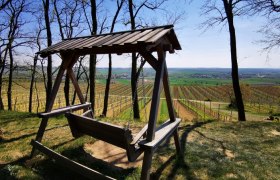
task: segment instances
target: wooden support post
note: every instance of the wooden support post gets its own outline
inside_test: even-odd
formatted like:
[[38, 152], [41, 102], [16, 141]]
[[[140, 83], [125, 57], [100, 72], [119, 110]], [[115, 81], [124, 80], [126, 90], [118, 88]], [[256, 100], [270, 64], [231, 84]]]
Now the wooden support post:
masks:
[[73, 68], [67, 70], [67, 71], [70, 78], [73, 84], [75, 89], [80, 101], [82, 104], [85, 103], [85, 99], [79, 86], [77, 80], [73, 71], [72, 69]]
[[160, 51], [158, 52], [159, 58], [159, 64], [156, 71], [156, 75], [154, 85], [153, 93], [152, 98], [151, 107], [148, 125], [147, 137], [147, 141], [151, 142], [154, 138], [154, 135], [156, 127], [156, 123], [158, 114], [158, 109], [159, 105], [160, 97], [162, 83], [163, 73], [164, 71], [165, 53]]
[[[174, 122], [176, 119], [174, 111], [174, 107], [172, 102], [172, 98], [171, 96], [169, 83], [168, 74], [167, 66], [165, 60], [164, 62], [164, 69], [163, 82], [164, 88], [166, 99], [168, 109], [170, 120]], [[179, 139], [178, 130], [176, 129], [173, 134], [175, 144], [177, 153], [180, 154], [181, 152], [181, 148]]]
[[[50, 112], [52, 109], [55, 99], [61, 83], [65, 70], [72, 67], [75, 63], [77, 59], [70, 56], [63, 56], [62, 54], [62, 63], [59, 70], [54, 84], [52, 90], [49, 102], [46, 106], [46, 108], [45, 112]], [[35, 139], [37, 142], [41, 142], [43, 136], [48, 123], [48, 117], [43, 117], [40, 126]], [[31, 152], [31, 156], [32, 158], [34, 154], [36, 149], [35, 149], [34, 145]]]
[[150, 171], [152, 162], [153, 152], [151, 149], [147, 149], [146, 151], [145, 149], [144, 155], [142, 168], [141, 175], [141, 180], [149, 180], [150, 178]]
[[170, 120], [174, 122], [176, 119], [174, 111], [173, 102], [172, 104], [172, 99], [169, 86], [168, 72], [166, 64], [166, 62], [164, 62], [164, 68], [163, 83], [166, 99]]
[[[152, 98], [151, 107], [148, 125], [146, 141], [151, 142], [154, 138], [156, 127], [156, 122], [158, 114], [158, 109], [159, 105], [161, 88], [162, 84], [162, 80], [164, 71], [165, 63], [165, 57], [166, 53], [159, 49], [158, 54], [159, 59], [158, 62], [159, 62], [156, 68], [156, 77], [155, 77], [153, 93]], [[150, 170], [152, 162], [153, 153], [150, 149], [146, 149], [144, 153], [144, 158], [142, 166], [141, 176], [141, 180], [149, 180], [150, 176]]]

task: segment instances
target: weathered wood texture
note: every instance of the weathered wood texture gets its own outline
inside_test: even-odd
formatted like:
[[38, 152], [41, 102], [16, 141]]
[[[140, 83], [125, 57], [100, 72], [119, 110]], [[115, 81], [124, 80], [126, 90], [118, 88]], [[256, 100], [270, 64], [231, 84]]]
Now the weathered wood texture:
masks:
[[43, 113], [38, 114], [38, 116], [42, 118], [45, 117], [49, 117], [47, 118], [57, 116], [63, 114], [67, 113], [65, 112], [70, 112], [79, 110], [87, 108], [90, 108], [91, 103], [84, 103], [86, 104], [81, 104], [70, 106], [65, 107], [53, 110], [49, 112]]
[[151, 47], [156, 47], [160, 43], [164, 45], [172, 44], [169, 46], [165, 46], [169, 48], [165, 51], [169, 51], [172, 46], [171, 51], [175, 49], [180, 51], [181, 47], [175, 33], [173, 29], [173, 25], [166, 25], [168, 26], [163, 26], [141, 29], [130, 31], [125, 31], [99, 35], [74, 38], [70, 39], [66, 39], [62, 41], [37, 53], [44, 57], [50, 54], [65, 52], [74, 52], [77, 54], [82, 55], [94, 53], [94, 54], [125, 53], [139, 52], [139, 48], [144, 46], [149, 47], [150, 51], [157, 51]]
[[[98, 179], [105, 178], [110, 178], [71, 160], [47, 148], [40, 144], [48, 121], [48, 118], [62, 113], [66, 113], [73, 136], [77, 137], [86, 134], [127, 150], [128, 161], [135, 161], [144, 150], [144, 157], [141, 174], [141, 178], [146, 180], [150, 178], [150, 171], [153, 154], [162, 142], [173, 135], [177, 152], [180, 153], [180, 146], [178, 132], [178, 127], [181, 119], [176, 119], [172, 102], [172, 98], [170, 93], [168, 77], [168, 70], [166, 64], [166, 50], [173, 54], [175, 50], [180, 50], [181, 47], [174, 31], [172, 25], [162, 26], [143, 29], [90, 36], [68, 39], [64, 40], [37, 53], [44, 57], [56, 53], [60, 53], [62, 58], [62, 64], [60, 68], [53, 87], [51, 99], [46, 106], [46, 112], [41, 114], [42, 120], [36, 137], [36, 141], [32, 141], [33, 148], [32, 153], [33, 155], [35, 147], [36, 148], [70, 168], [90, 178], [94, 178]], [[82, 93], [74, 74], [72, 68], [79, 56], [90, 54], [111, 54], [134, 53], [138, 51], [152, 67], [156, 72], [150, 115], [148, 124], [133, 138], [130, 130], [122, 127], [99, 121], [91, 118], [91, 110], [86, 111], [90, 104], [86, 104]], [[65, 70], [72, 81], [73, 85], [82, 104], [75, 106], [67, 107], [51, 111], [51, 110]], [[160, 95], [162, 88], [163, 83], [170, 119], [156, 129], [156, 124], [158, 113]], [[81, 116], [70, 113], [68, 112], [73, 110], [84, 109], [85, 113]], [[157, 51], [158, 59], [151, 54]]]
[[46, 147], [39, 142], [37, 141], [32, 140], [31, 143], [33, 146], [34, 147], [43, 153], [56, 160], [56, 162], [62, 165], [63, 166], [65, 166], [76, 172], [77, 172], [90, 179], [110, 180], [111, 180], [115, 179], [114, 178], [107, 176], [103, 174], [88, 167], [74, 161], [73, 161], [70, 159]]

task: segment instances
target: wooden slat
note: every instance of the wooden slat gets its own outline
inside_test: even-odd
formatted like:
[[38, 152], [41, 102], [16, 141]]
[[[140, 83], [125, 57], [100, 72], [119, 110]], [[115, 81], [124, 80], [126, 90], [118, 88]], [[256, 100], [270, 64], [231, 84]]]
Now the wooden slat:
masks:
[[86, 104], [81, 104], [70, 106], [65, 107], [53, 110], [49, 112], [43, 113], [38, 114], [39, 117], [53, 117], [58, 115], [63, 114], [67, 112], [81, 110], [79, 109], [89, 108], [91, 104], [89, 103], [84, 103]]
[[147, 34], [141, 38], [136, 41], [138, 42], [132, 42], [134, 43], [141, 42], [145, 42], [146, 44], [146, 40], [147, 41], [158, 33], [163, 30], [161, 27], [160, 29], [156, 29], [151, 32], [148, 34]]
[[40, 151], [53, 159], [55, 159], [55, 161], [63, 166], [64, 166], [90, 179], [98, 179], [103, 180], [114, 179], [114, 178], [107, 176], [103, 174], [88, 167], [74, 161], [42, 145], [40, 142], [32, 140], [31, 143], [33, 146], [34, 147]]
[[112, 35], [107, 35], [109, 36], [105, 36], [99, 39], [98, 40], [86, 45], [84, 47], [80, 47], [83, 49], [86, 48], [90, 48], [97, 45], [98, 44], [102, 44], [112, 37]]
[[96, 38], [91, 38], [91, 40], [82, 44], [79, 48], [78, 46], [77, 49], [82, 49], [87, 47], [91, 47], [92, 45], [93, 44], [99, 41], [101, 41], [101, 40], [106, 38], [106, 36], [99, 36]]
[[142, 33], [139, 31], [131, 33], [130, 34], [123, 38], [117, 41], [112, 44], [113, 46], [118, 45], [123, 45], [123, 41], [124, 42], [130, 39], [138, 34]]
[[111, 35], [108, 39], [107, 37], [106, 40], [98, 42], [99, 43], [94, 44], [94, 46], [99, 46], [100, 47], [104, 44], [122, 35], [120, 34], [116, 34], [112, 36]]
[[177, 128], [178, 127], [181, 120], [182, 119], [176, 118], [177, 119], [173, 122], [170, 120], [167, 121], [157, 128], [156, 132], [155, 133], [155, 137], [153, 141], [149, 142], [147, 140], [143, 140], [139, 142], [139, 145], [144, 148], [147, 148], [155, 150], [164, 140], [173, 134], [173, 133]]
[[82, 114], [82, 116], [91, 117], [92, 110], [88, 110], [86, 111]]
[[51, 46], [50, 46], [47, 48], [37, 53], [40, 53], [38, 54], [50, 51], [54, 49], [67, 43], [72, 40], [64, 40], [62, 41], [57, 43]]
[[92, 40], [97, 38], [93, 37], [91, 38], [83, 38], [83, 40], [78, 43], [77, 43], [68, 49], [66, 50], [72, 50], [76, 48], [83, 46], [81, 45], [87, 42], [92, 41]]
[[[77, 115], [76, 114], [68, 113], [66, 116], [68, 120], [72, 130], [85, 134], [104, 141], [122, 148], [126, 149], [127, 147], [127, 143], [131, 142], [132, 140], [131, 132], [128, 130], [120, 126], [118, 126], [104, 122], [101, 122], [90, 118]], [[130, 135], [130, 137], [127, 136], [128, 132]]]
[[124, 44], [130, 44], [137, 41], [139, 39], [143, 37], [149, 33], [153, 31], [150, 29], [148, 30], [146, 30], [134, 36], [121, 44], [121, 45]]
[[165, 35], [170, 32], [170, 29], [164, 29], [162, 30], [156, 34], [152, 37], [147, 40], [146, 42], [149, 43], [154, 43], [164, 36]]
[[77, 39], [70, 41], [67, 43], [54, 49], [54, 51], [59, 51], [63, 50], [64, 51], [68, 49], [71, 49], [71, 46], [73, 46], [78, 43], [84, 40], [83, 38], [79, 38], [81, 39]]
[[139, 140], [142, 136], [143, 138], [143, 136], [146, 132], [148, 128], [148, 124], [146, 124], [142, 129], [141, 131], [137, 133], [137, 135], [133, 137], [133, 141], [129, 144], [134, 145], [139, 141]]
[[123, 33], [125, 34], [121, 34], [121, 35], [117, 37], [112, 39], [113, 40], [108, 41], [101, 46], [108, 46], [113, 45], [113, 43], [118, 41], [124, 38], [130, 34], [132, 33]]

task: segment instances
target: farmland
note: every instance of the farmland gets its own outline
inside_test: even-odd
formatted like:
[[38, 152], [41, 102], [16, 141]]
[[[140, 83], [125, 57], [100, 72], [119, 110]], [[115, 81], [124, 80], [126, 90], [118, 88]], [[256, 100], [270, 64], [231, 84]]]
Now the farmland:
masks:
[[[237, 113], [235, 109], [228, 106], [234, 96], [232, 88], [230, 84], [229, 73], [227, 69], [170, 69], [170, 78], [171, 90], [176, 112], [179, 117], [184, 118], [185, 114], [192, 114], [192, 118], [188, 120], [197, 119], [207, 119], [211, 118], [225, 120], [237, 120]], [[241, 82], [241, 87], [244, 100], [247, 117], [250, 120], [262, 120], [270, 115], [279, 116], [280, 112], [280, 99], [279, 72], [275, 70], [256, 70], [248, 69], [247, 71], [241, 70], [242, 77]], [[114, 69], [114, 77], [110, 90], [108, 110], [108, 117], [117, 117], [124, 120], [131, 119], [132, 112], [131, 107], [132, 103], [128, 69]], [[147, 120], [151, 102], [150, 104], [153, 86], [153, 71], [150, 69], [145, 69], [145, 79], [143, 84], [140, 78], [138, 85], [138, 90], [141, 118]], [[23, 78], [15, 81], [12, 90], [12, 107], [14, 111], [28, 112], [29, 88], [29, 81]], [[95, 112], [98, 117], [103, 110], [106, 69], [99, 69], [96, 91], [95, 106]], [[39, 81], [35, 83], [32, 104], [32, 112], [38, 113], [44, 111], [46, 98], [43, 82]], [[64, 84], [61, 84], [60, 88], [54, 104], [54, 108], [59, 108], [65, 106], [64, 94], [63, 90]], [[160, 119], [166, 119], [168, 115], [166, 105], [164, 98], [164, 92], [162, 92], [160, 106]], [[88, 88], [86, 81], [80, 80], [79, 84], [87, 100], [88, 95], [86, 93]], [[6, 85], [4, 80], [2, 95], [5, 107], [7, 106]], [[78, 98], [74, 97], [74, 90], [72, 86], [70, 88], [70, 99], [73, 104], [78, 102]]]
[[[210, 79], [203, 77], [205, 73], [197, 70], [193, 72], [170, 71], [171, 90], [175, 112], [182, 120], [179, 128], [179, 132], [184, 158], [176, 158], [174, 153], [175, 147], [172, 140], [164, 143], [154, 157], [151, 174], [153, 179], [259, 179], [279, 179], [279, 139], [280, 133], [279, 122], [263, 121], [269, 116], [279, 117], [280, 111], [280, 88], [276, 73], [270, 74], [268, 80], [262, 78], [255, 80], [250, 79], [253, 75], [242, 80], [241, 88], [245, 104], [247, 122], [237, 122], [237, 110], [229, 106], [233, 93], [230, 81], [227, 77], [220, 79], [225, 74], [218, 76], [212, 74]], [[18, 79], [13, 84], [13, 111], [0, 111], [0, 161], [0, 178], [9, 179], [51, 179], [56, 178], [60, 179], [79, 178], [83, 177], [60, 166], [46, 156], [38, 155], [30, 159], [29, 157], [31, 149], [30, 142], [35, 137], [40, 121], [35, 113], [44, 111], [46, 98], [43, 81], [37, 81], [34, 88], [32, 113], [28, 113], [29, 81], [25, 78]], [[93, 147], [97, 140], [88, 136], [76, 139], [72, 138], [66, 119], [62, 116], [50, 119], [43, 141], [45, 145], [66, 156], [110, 176], [119, 179], [140, 179], [140, 167], [125, 169], [114, 167], [94, 158], [91, 154], [89, 147]], [[141, 120], [132, 120], [132, 104], [129, 77], [123, 78], [115, 78], [111, 85], [107, 117], [102, 120], [124, 126], [129, 123], [133, 131], [140, 129], [147, 123], [149, 116], [153, 86], [153, 80], [150, 71], [146, 70], [145, 79], [138, 82], [138, 98]], [[99, 116], [102, 112], [105, 87], [105, 81], [102, 70], [96, 86], [96, 94], [95, 115]], [[164, 92], [162, 92], [159, 107], [158, 123], [164, 122], [168, 117], [168, 112]], [[65, 106], [64, 94], [63, 89], [64, 85], [62, 83], [53, 108], [59, 108]], [[87, 83], [81, 79], [79, 83], [86, 99]], [[70, 100], [79, 104], [77, 98], [73, 101], [74, 88], [70, 86]], [[6, 91], [2, 95], [5, 107], [7, 107]], [[120, 73], [124, 75], [123, 68]], [[7, 86], [4, 82], [3, 89]]]

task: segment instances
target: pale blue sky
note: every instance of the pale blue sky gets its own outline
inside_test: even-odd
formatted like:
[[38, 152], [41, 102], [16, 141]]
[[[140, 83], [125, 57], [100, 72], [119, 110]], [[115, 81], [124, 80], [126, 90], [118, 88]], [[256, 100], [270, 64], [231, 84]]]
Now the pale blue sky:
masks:
[[[227, 26], [221, 29], [221, 26], [210, 29], [204, 33], [198, 28], [199, 24], [203, 22], [206, 17], [200, 15], [200, 5], [201, 1], [197, 1], [190, 5], [183, 3], [184, 1], [176, 0], [170, 1], [169, 8], [177, 9], [178, 11], [185, 11], [185, 14], [183, 18], [179, 23], [175, 25], [175, 31], [183, 49], [175, 54], [167, 56], [167, 61], [168, 67], [212, 67], [231, 68], [229, 42], [229, 36]], [[235, 22], [238, 49], [238, 62], [240, 68], [280, 68], [280, 60], [279, 49], [275, 49], [270, 53], [269, 60], [267, 60], [267, 53], [262, 52], [262, 46], [256, 42], [262, 38], [261, 34], [257, 32], [263, 24], [265, 20], [260, 17], [236, 17]], [[130, 67], [131, 63], [127, 56], [115, 56], [113, 63], [113, 67]], [[147, 15], [151, 19], [161, 24], [164, 24], [164, 17], [163, 13], [156, 14], [152, 13]], [[107, 67], [107, 61], [105, 56], [98, 64], [99, 67]]]

